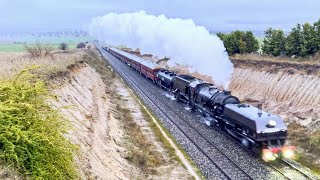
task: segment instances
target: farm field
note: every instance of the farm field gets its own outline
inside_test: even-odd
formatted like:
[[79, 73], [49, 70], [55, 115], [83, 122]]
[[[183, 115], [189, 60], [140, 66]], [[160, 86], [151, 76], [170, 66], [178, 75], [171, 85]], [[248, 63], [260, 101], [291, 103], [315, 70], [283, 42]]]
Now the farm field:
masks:
[[85, 35], [81, 36], [71, 35], [46, 35], [48, 34], [40, 35], [41, 34], [36, 35], [22, 34], [18, 34], [20, 35], [5, 36], [1, 36], [0, 34], [0, 52], [21, 52], [25, 51], [25, 47], [26, 45], [31, 46], [38, 43], [51, 45], [55, 48], [53, 49], [58, 49], [60, 44], [64, 43], [68, 44], [68, 48], [71, 49], [75, 49], [77, 44], [81, 42], [87, 42], [92, 40], [91, 36]]
[[[31, 46], [35, 44], [0, 44], [0, 52], [21, 52], [25, 51], [25, 47], [26, 45]], [[68, 44], [68, 48], [71, 49], [75, 49], [77, 44]], [[55, 48], [53, 49], [57, 49], [59, 48], [59, 44], [51, 44], [49, 42], [49, 45], [51, 45]]]

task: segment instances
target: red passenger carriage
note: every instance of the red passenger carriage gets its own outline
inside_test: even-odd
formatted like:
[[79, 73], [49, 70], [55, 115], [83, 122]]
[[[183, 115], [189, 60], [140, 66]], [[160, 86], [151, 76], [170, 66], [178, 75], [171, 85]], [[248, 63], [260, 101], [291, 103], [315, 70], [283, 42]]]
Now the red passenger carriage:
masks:
[[111, 54], [123, 61], [145, 76], [155, 82], [156, 82], [157, 78], [156, 73], [157, 75], [157, 72], [165, 68], [153, 62], [136, 56], [121, 50], [114, 48], [110, 48], [110, 50]]

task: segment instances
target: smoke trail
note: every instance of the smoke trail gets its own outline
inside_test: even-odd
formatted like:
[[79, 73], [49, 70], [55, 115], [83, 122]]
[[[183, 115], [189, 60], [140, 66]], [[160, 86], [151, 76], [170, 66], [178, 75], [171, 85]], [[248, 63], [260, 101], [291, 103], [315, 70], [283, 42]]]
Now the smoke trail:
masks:
[[91, 23], [89, 29], [89, 33], [101, 41], [114, 45], [125, 45], [131, 48], [139, 48], [141, 52], [154, 54], [159, 57], [170, 57], [169, 65], [181, 64], [190, 66], [192, 71], [197, 71], [202, 74], [211, 76], [216, 84], [227, 88], [229, 84], [233, 70], [233, 65], [229, 59], [222, 41], [215, 35], [211, 35], [205, 27], [196, 25], [191, 19], [172, 19], [168, 18], [163, 15], [158, 16], [148, 15], [143, 11], [138, 12], [118, 14], [110, 13], [104, 16], [94, 18]]

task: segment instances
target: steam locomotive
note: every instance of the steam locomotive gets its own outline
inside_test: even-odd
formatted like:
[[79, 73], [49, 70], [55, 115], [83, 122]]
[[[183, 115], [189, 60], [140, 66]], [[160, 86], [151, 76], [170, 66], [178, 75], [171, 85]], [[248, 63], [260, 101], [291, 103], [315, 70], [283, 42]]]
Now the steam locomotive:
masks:
[[277, 159], [278, 157], [293, 158], [294, 154], [294, 147], [288, 146], [284, 146], [287, 136], [287, 128], [284, 122], [279, 116], [271, 114], [251, 105], [241, 103], [239, 99], [232, 95], [230, 91], [220, 90], [212, 84], [189, 75], [179, 75], [160, 66], [152, 62], [133, 55], [124, 51], [110, 47], [103, 47], [105, 50], [136, 70], [150, 80], [155, 84], [171, 93], [173, 93], [177, 101], [188, 104], [192, 111], [199, 112], [209, 120], [209, 124], [220, 129], [241, 143], [246, 148], [262, 154], [262, 159], [266, 161], [271, 161]]

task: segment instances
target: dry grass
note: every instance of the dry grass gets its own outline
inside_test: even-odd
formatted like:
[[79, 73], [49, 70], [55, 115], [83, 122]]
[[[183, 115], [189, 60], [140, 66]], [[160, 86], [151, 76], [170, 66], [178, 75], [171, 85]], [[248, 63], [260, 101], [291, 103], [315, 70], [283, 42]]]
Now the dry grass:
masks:
[[118, 118], [123, 122], [124, 122], [124, 127], [126, 131], [128, 138], [128, 152], [126, 158], [127, 159], [141, 169], [144, 173], [149, 174], [149, 173], [153, 174], [157, 173], [155, 168], [159, 166], [165, 162], [163, 158], [159, 152], [156, 149], [152, 142], [146, 137], [141, 130], [140, 126], [135, 122], [134, 121], [132, 116], [130, 110], [123, 108], [118, 105], [116, 110], [120, 113]]
[[299, 57], [300, 58], [282, 57], [276, 57], [267, 55], [251, 54], [237, 54], [230, 57], [230, 59], [235, 60], [245, 60], [262, 61], [266, 61], [282, 63], [286, 63], [301, 64], [320, 64], [320, 53], [317, 53], [317, 54], [311, 57], [307, 58], [303, 58]]
[[246, 69], [247, 68], [252, 68], [272, 73], [276, 73], [280, 71], [289, 73], [290, 74], [299, 74], [316, 75], [320, 75], [320, 55], [317, 55], [312, 58], [308, 59], [303, 59], [299, 60], [299, 59], [284, 58], [265, 56], [261, 56], [252, 54], [248, 54], [246, 55], [237, 55], [230, 57], [235, 67], [240, 68]]
[[90, 65], [92, 67], [98, 72], [105, 83], [110, 86], [112, 84], [113, 80], [112, 78], [115, 78], [116, 76], [115, 72], [111, 71], [110, 68], [107, 67], [110, 66], [99, 54], [99, 53], [96, 49], [92, 48], [91, 49], [86, 51], [86, 54], [83, 55], [82, 60], [83, 61]]
[[316, 161], [320, 155], [320, 131], [318, 130], [308, 134], [308, 133], [307, 129], [295, 123], [292, 123], [288, 125], [289, 139], [293, 145], [297, 146], [303, 149], [303, 152], [301, 149], [298, 154], [297, 161], [298, 161], [310, 168], [317, 173], [320, 174], [320, 163]]
[[[169, 161], [175, 160], [179, 163], [185, 168], [186, 168], [182, 161], [181, 160], [176, 153], [175, 149], [171, 146], [170, 142], [165, 138], [161, 131], [157, 126], [155, 122], [151, 120], [152, 116], [157, 121], [161, 128], [165, 133], [176, 145], [180, 151], [187, 160], [191, 165], [195, 171], [199, 178], [200, 177], [201, 179], [205, 179], [198, 168], [194, 162], [182, 147], [182, 146], [178, 144], [178, 143], [172, 135], [168, 130], [157, 117], [155, 114], [154, 114], [147, 108], [148, 110], [145, 109], [141, 107], [141, 112], [142, 112], [145, 119], [147, 119], [153, 132], [154, 132], [159, 142], [161, 142], [164, 147], [170, 158]], [[151, 114], [151, 115], [147, 112], [149, 111]], [[138, 100], [142, 101], [141, 99]]]
[[74, 51], [69, 51], [65, 52], [57, 51], [52, 52], [52, 56], [41, 57], [37, 58], [31, 58], [28, 53], [16, 52], [5, 53], [1, 52], [0, 55], [0, 77], [8, 77], [12, 76], [15, 72], [23, 69], [24, 67], [29, 66], [34, 64], [37, 65], [41, 66], [41, 71], [47, 72], [44, 74], [50, 74], [55, 73], [61, 71], [66, 71], [67, 66], [71, 64], [74, 64], [75, 62], [80, 60], [81, 58], [85, 53], [83, 50], [72, 50]]

